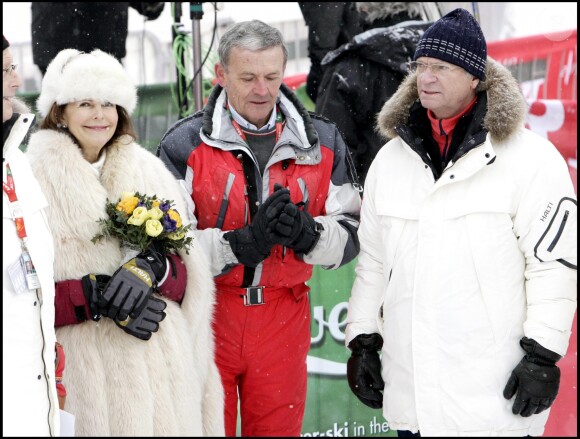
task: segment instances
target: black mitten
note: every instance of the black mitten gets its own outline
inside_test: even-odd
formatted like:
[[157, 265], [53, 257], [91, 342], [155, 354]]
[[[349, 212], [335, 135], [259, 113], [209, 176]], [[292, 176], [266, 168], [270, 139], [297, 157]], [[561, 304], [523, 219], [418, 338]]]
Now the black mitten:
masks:
[[141, 253], [121, 266], [113, 275], [106, 287], [101, 298], [100, 308], [107, 310], [106, 315], [112, 319], [125, 320], [128, 316], [135, 318], [141, 313], [158, 282], [166, 273], [166, 257], [153, 246], [146, 251]]
[[382, 408], [383, 402], [383, 395], [381, 391], [384, 389], [384, 382], [381, 376], [381, 363], [378, 351], [382, 348], [383, 340], [379, 334], [360, 334], [351, 341], [348, 346], [352, 353], [347, 363], [347, 377], [349, 386], [351, 390], [358, 398], [362, 402], [369, 407], [377, 409]]
[[516, 395], [512, 408], [514, 414], [519, 414], [524, 417], [528, 417], [534, 414], [538, 414], [550, 407], [558, 394], [560, 378], [560, 369], [555, 364], [561, 356], [543, 347], [533, 339], [523, 337], [520, 343], [526, 354], [512, 372], [503, 392], [504, 397], [509, 400]]
[[290, 202], [290, 197], [289, 190], [275, 184], [275, 190], [264, 202], [258, 209], [250, 225], [228, 232], [224, 236], [240, 263], [249, 267], [255, 267], [267, 257], [271, 250], [272, 246], [276, 244], [271, 233], [268, 229], [268, 225], [272, 218], [276, 216], [276, 213], [281, 211], [283, 206]]
[[90, 318], [95, 321], [99, 321], [104, 311], [106, 314], [106, 309], [102, 309], [99, 304], [103, 302], [102, 295], [104, 289], [111, 277], [107, 275], [97, 275], [90, 273], [92, 274], [85, 275], [81, 280], [83, 290], [90, 312]]
[[314, 248], [320, 237], [320, 233], [319, 228], [316, 222], [308, 212], [301, 210], [294, 203], [287, 203], [277, 220], [270, 221], [270, 226], [276, 236], [280, 237], [279, 243], [291, 248], [296, 252], [300, 253], [307, 254]]
[[157, 332], [159, 328], [159, 323], [166, 317], [166, 313], [164, 311], [167, 305], [164, 301], [153, 296], [150, 296], [140, 314], [135, 319], [129, 316], [122, 321], [117, 318], [114, 319], [115, 323], [128, 334], [143, 340], [149, 340], [151, 337], [153, 332]]

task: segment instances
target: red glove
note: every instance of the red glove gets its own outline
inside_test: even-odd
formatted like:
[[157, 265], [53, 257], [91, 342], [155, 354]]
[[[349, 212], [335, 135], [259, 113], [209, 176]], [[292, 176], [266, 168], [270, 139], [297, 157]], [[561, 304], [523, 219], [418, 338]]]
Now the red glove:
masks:
[[165, 297], [177, 303], [181, 303], [184, 296], [187, 283], [187, 269], [180, 256], [173, 254], [168, 254], [166, 255], [168, 262], [167, 266], [168, 268], [168, 272], [166, 277], [162, 284], [158, 285], [159, 293]]
[[59, 327], [69, 325], [81, 323], [90, 319], [91, 313], [85, 297], [81, 280], [67, 280], [55, 283], [55, 327]]
[[64, 410], [66, 395], [66, 391], [65, 387], [62, 383], [63, 374], [65, 366], [65, 353], [63, 348], [60, 343], [56, 342], [55, 345], [55, 374], [56, 386], [60, 409]]

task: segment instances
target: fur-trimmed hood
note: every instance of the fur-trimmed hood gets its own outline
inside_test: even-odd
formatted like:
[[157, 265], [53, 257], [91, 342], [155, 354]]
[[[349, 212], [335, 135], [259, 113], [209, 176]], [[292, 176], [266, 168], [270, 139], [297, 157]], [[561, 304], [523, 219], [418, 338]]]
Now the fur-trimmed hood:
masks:
[[[488, 131], [493, 141], [505, 141], [523, 124], [527, 110], [525, 101], [516, 80], [507, 69], [492, 58], [487, 57], [486, 79], [478, 84], [477, 92], [486, 91], [488, 106], [483, 125]], [[410, 74], [399, 87], [397, 91], [384, 105], [377, 117], [377, 131], [387, 138], [393, 138], [398, 136], [395, 127], [402, 125], [406, 125], [408, 121], [410, 108], [419, 99], [417, 87], [416, 74]]]
[[[356, 2], [356, 8], [359, 13], [363, 14], [365, 21], [374, 27], [379, 27], [374, 25], [376, 21], [383, 20], [390, 18], [394, 18], [400, 15], [404, 15], [410, 18], [420, 18], [423, 11], [422, 2]], [[394, 22], [389, 25], [395, 24]]]

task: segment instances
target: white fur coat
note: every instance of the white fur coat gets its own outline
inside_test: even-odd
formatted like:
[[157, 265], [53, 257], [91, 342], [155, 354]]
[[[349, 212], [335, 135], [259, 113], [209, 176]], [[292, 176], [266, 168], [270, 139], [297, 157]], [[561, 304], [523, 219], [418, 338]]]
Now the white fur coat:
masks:
[[[167, 299], [166, 317], [149, 341], [143, 341], [125, 333], [109, 318], [58, 328], [57, 337], [64, 347], [67, 356], [63, 382], [67, 390], [66, 410], [76, 415], [76, 436], [223, 436], [223, 391], [219, 374], [214, 361], [214, 344], [211, 326], [215, 289], [206, 258], [195, 239], [188, 255], [180, 251], [188, 273], [187, 289], [181, 306]], [[159, 159], [126, 137], [107, 148], [107, 155], [100, 177], [67, 135], [50, 130], [40, 130], [31, 136], [27, 153], [34, 172], [49, 202], [49, 220], [55, 244], [55, 281], [78, 279], [89, 273], [112, 275], [120, 264], [122, 255], [117, 239], [106, 239], [94, 245], [90, 240], [100, 229], [97, 219], [105, 217], [105, 202], [117, 200], [123, 191], [135, 191], [175, 201], [175, 205], [185, 222], [187, 215], [177, 182]]]

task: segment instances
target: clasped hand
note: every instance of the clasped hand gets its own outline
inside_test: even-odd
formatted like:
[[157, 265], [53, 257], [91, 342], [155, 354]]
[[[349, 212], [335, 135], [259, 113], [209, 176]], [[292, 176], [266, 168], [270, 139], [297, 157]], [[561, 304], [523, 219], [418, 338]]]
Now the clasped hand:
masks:
[[228, 241], [231, 248], [240, 263], [249, 267], [255, 267], [269, 256], [273, 246], [277, 244], [283, 245], [291, 248], [297, 252], [306, 254], [314, 247], [320, 235], [315, 222], [311, 215], [299, 209], [291, 200], [289, 190], [275, 183], [273, 193], [261, 204], [249, 225], [225, 233], [224, 238]]
[[159, 329], [159, 324], [165, 317], [166, 303], [152, 295], [157, 285], [158, 280], [166, 273], [166, 256], [153, 247], [141, 253], [121, 266], [111, 277], [90, 275], [83, 280], [85, 291], [93, 317], [102, 315], [110, 318], [127, 333], [143, 340], [147, 340]]
[[[317, 229], [315, 221], [309, 213], [299, 208], [296, 204], [289, 201], [283, 204], [279, 203], [273, 206], [266, 213], [266, 217], [268, 224], [267, 229], [273, 242], [291, 248], [297, 252], [306, 254], [310, 252], [318, 240], [320, 234]], [[277, 190], [282, 186], [275, 184], [275, 190]]]

